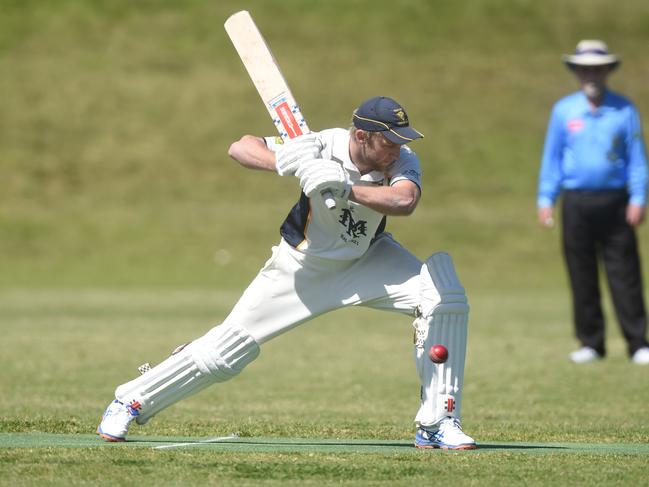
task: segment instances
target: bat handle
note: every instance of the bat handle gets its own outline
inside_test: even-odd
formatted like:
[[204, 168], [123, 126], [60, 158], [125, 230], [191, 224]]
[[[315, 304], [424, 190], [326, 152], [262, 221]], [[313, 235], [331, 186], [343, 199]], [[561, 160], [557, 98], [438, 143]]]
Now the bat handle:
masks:
[[336, 203], [334, 198], [331, 192], [327, 190], [326, 190], [321, 193], [321, 194], [328, 209], [331, 210], [335, 208], [336, 207]]

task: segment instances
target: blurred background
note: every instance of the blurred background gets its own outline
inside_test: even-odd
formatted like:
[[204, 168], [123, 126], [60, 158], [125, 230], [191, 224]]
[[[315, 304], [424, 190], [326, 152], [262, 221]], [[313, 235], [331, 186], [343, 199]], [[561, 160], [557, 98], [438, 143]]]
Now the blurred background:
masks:
[[[578, 86], [560, 59], [583, 38], [602, 38], [623, 60], [610, 85], [633, 99], [649, 127], [649, 4], [644, 0], [483, 0], [451, 1], [287, 0], [278, 1], [172, 0], [0, 0], [0, 311], [1, 429], [91, 433], [115, 386], [134, 375], [140, 362], [161, 360], [176, 345], [201, 334], [224, 317], [279, 240], [278, 228], [300, 192], [296, 179], [242, 169], [226, 155], [230, 143], [246, 133], [274, 136], [274, 128], [222, 26], [227, 16], [241, 9], [250, 10], [268, 41], [312, 129], [349, 126], [352, 111], [363, 99], [382, 94], [399, 100], [425, 138], [412, 145], [424, 165], [424, 195], [411, 218], [389, 218], [388, 229], [422, 260], [438, 249], [452, 253], [472, 306], [464, 417], [470, 433], [485, 439], [611, 440], [646, 441], [649, 402], [646, 371], [629, 366], [616, 325], [610, 324], [609, 360], [584, 370], [568, 365], [567, 354], [573, 347], [568, 289], [560, 254], [558, 229], [544, 230], [536, 222], [536, 183], [545, 130], [552, 103]], [[327, 315], [266, 346], [251, 372], [179, 405], [145, 431], [207, 435], [242, 430], [241, 415], [250, 415], [250, 434], [409, 438], [419, 389], [411, 358], [411, 330], [407, 316], [347, 309]], [[611, 411], [611, 390], [625, 398], [623, 409]], [[649, 233], [646, 223], [640, 230], [641, 250], [647, 254]], [[296, 433], [296, 418], [315, 424]], [[649, 255], [644, 256], [644, 275], [649, 277]]]
[[[582, 38], [603, 38], [623, 60], [622, 68], [611, 78], [611, 86], [633, 98], [646, 122], [649, 112], [649, 7], [644, 1], [570, 0], [475, 0], [463, 2], [409, 0], [387, 3], [358, 0], [213, 1], [1, 0], [0, 9], [0, 286], [131, 287], [242, 287], [252, 278], [278, 239], [278, 226], [299, 194], [296, 180], [243, 170], [226, 156], [229, 144], [245, 133], [273, 134], [274, 129], [222, 25], [235, 10], [249, 9], [273, 50], [312, 129], [348, 126], [352, 110], [364, 99], [379, 94], [394, 97], [405, 106], [413, 123], [427, 138], [412, 145], [424, 163], [424, 197], [414, 217], [389, 219], [389, 229], [422, 259], [442, 248], [454, 254], [462, 278], [471, 291], [558, 287], [566, 284], [560, 259], [557, 230], [545, 231], [535, 221], [536, 180], [547, 119], [553, 102], [578, 86], [559, 60]], [[644, 246], [648, 242], [646, 225], [641, 232]]]

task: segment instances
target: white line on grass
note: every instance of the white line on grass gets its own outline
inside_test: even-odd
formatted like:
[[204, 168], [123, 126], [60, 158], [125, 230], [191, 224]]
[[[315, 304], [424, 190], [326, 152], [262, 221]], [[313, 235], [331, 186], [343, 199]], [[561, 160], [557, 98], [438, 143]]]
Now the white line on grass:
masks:
[[168, 445], [164, 445], [153, 447], [153, 449], [163, 449], [184, 447], [204, 444], [215, 443], [221, 442], [238, 438], [238, 435], [230, 435], [232, 436], [219, 437], [207, 439], [196, 442], [191, 442], [177, 443]]

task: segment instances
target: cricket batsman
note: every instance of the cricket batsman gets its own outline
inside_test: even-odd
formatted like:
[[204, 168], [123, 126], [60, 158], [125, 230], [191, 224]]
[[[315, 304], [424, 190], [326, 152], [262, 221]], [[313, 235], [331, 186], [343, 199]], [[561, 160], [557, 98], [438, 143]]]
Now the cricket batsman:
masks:
[[[266, 263], [224, 321], [202, 336], [176, 349], [171, 356], [139, 377], [116, 387], [115, 398], [108, 406], [96, 433], [108, 441], [124, 441], [132, 421], [142, 424], [167, 407], [215, 383], [232, 379], [257, 357], [264, 343], [324, 313], [347, 306], [361, 306], [414, 316], [414, 357], [421, 384], [419, 411], [415, 414], [417, 448], [476, 449], [476, 442], [461, 430], [460, 416], [467, 337], [468, 304], [464, 289], [458, 279], [452, 260], [445, 252], [434, 253], [422, 263], [386, 231], [386, 217], [411, 215], [421, 196], [421, 169], [417, 155], [406, 145], [424, 136], [409, 125], [407, 113], [399, 103], [389, 97], [374, 97], [363, 102], [354, 112], [350, 129], [334, 128], [303, 135], [282, 143], [281, 138], [246, 135], [231, 145], [228, 154], [246, 168], [267, 170], [299, 180], [301, 195], [280, 227], [281, 240]], [[448, 360], [440, 365], [429, 360], [428, 351], [435, 344], [443, 344], [448, 350]], [[322, 194], [334, 196], [336, 208], [328, 209]]]

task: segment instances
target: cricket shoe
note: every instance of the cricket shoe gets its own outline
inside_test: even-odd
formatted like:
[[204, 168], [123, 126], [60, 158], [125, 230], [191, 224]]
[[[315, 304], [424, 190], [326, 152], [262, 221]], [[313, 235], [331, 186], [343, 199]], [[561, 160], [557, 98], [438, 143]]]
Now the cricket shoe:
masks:
[[602, 359], [602, 356], [594, 349], [591, 347], [585, 346], [571, 353], [570, 353], [569, 357], [572, 362], [578, 364], [584, 364], [594, 362]]
[[422, 426], [417, 429], [415, 440], [415, 447], [420, 448], [438, 448], [450, 450], [468, 450], [477, 448], [475, 440], [463, 432], [458, 419], [449, 416], [443, 419], [437, 424], [436, 429], [428, 429]]
[[97, 429], [97, 434], [103, 439], [110, 442], [119, 442], [126, 441], [126, 437], [130, 423], [138, 417], [141, 406], [137, 401], [126, 405], [116, 399], [109, 404], [103, 415], [102, 420]]
[[641, 365], [649, 365], [649, 347], [643, 347], [639, 349], [632, 355], [631, 360], [634, 364]]

